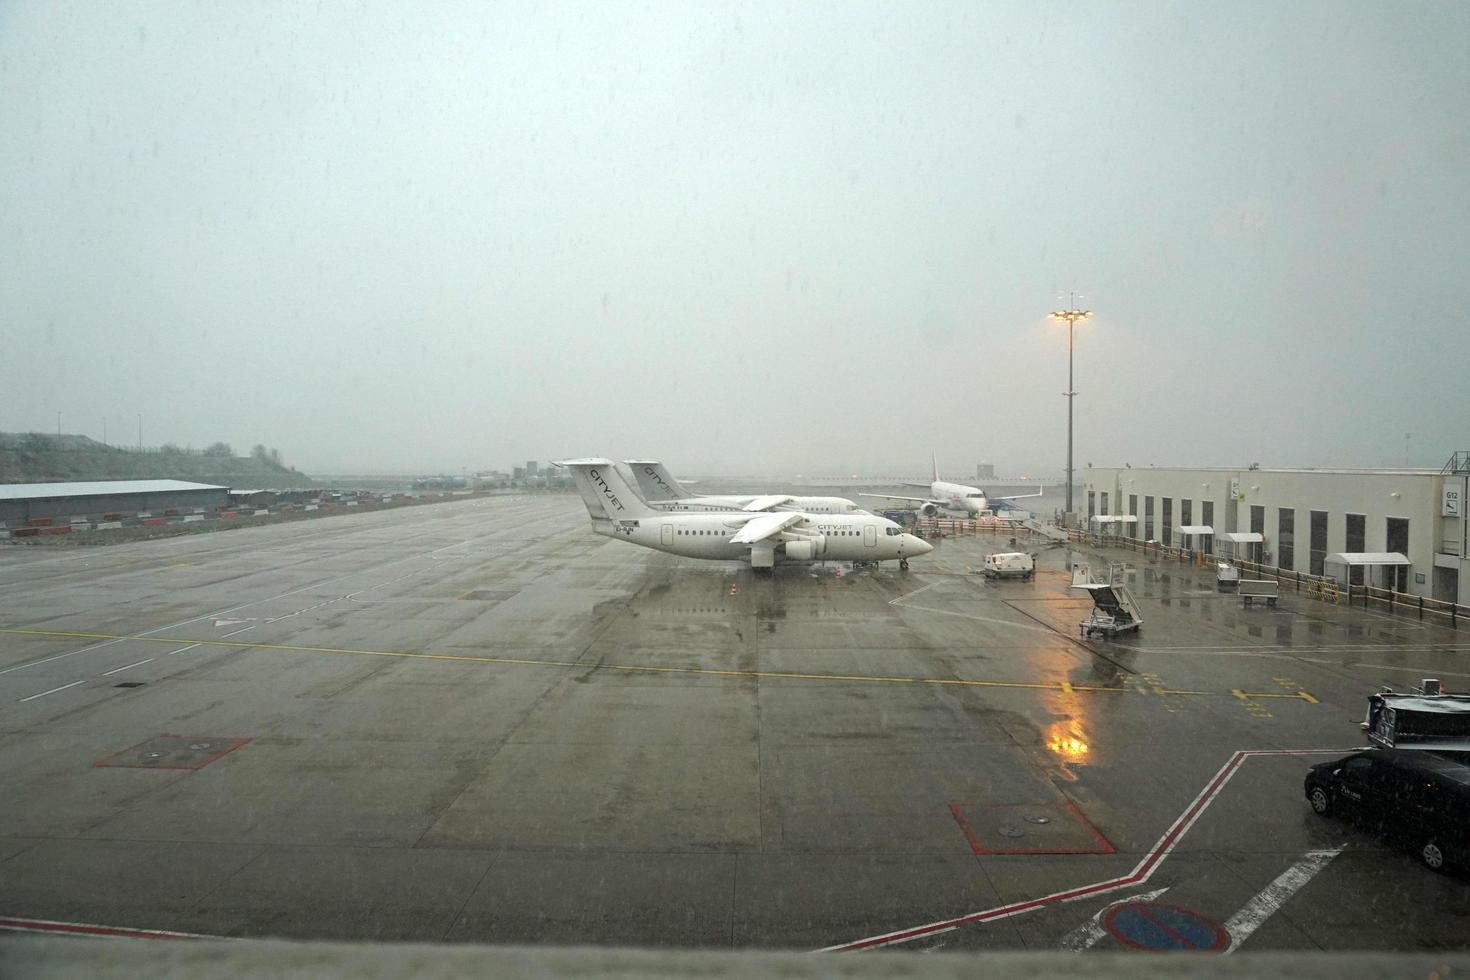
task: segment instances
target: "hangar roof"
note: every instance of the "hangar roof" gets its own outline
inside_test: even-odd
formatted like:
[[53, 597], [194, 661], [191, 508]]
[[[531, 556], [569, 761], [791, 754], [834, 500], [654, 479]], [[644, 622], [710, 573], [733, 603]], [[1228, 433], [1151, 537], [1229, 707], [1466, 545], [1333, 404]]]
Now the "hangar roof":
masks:
[[0, 500], [39, 499], [112, 495], [145, 494], [208, 490], [225, 490], [225, 487], [174, 480], [130, 480], [126, 481], [96, 481], [0, 485]]

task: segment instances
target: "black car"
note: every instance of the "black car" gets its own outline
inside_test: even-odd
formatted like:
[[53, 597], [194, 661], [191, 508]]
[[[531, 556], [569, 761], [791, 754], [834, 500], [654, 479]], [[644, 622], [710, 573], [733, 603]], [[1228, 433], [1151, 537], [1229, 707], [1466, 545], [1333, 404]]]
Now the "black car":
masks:
[[1388, 835], [1409, 840], [1425, 865], [1437, 871], [1447, 864], [1470, 865], [1470, 765], [1461, 757], [1422, 750], [1369, 749], [1335, 761], [1312, 766], [1305, 777], [1305, 794], [1314, 811], [1322, 816], [1337, 811], [1351, 812], [1385, 831]]

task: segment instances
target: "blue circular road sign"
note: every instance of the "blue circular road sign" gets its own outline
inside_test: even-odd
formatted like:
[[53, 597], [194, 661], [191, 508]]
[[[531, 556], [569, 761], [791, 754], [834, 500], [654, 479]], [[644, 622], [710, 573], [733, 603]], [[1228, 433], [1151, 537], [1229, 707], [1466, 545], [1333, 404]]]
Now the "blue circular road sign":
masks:
[[1179, 951], [1217, 952], [1226, 949], [1229, 937], [1220, 925], [1187, 908], [1154, 903], [1130, 902], [1110, 908], [1105, 915], [1103, 924], [1112, 935], [1131, 947], [1152, 952]]

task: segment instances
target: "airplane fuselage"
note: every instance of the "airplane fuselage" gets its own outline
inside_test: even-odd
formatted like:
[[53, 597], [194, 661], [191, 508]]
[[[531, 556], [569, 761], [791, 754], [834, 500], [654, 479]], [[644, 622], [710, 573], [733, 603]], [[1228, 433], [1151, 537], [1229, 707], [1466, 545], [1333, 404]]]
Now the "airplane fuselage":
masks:
[[[650, 502], [650, 506], [660, 510], [680, 512], [721, 512], [740, 511], [744, 506], [757, 498], [753, 495], [695, 497], [660, 503]], [[790, 498], [786, 501], [771, 508], [776, 511], [798, 511], [811, 514], [839, 514], [860, 513], [861, 509], [847, 498], [802, 496]]]
[[[776, 562], [809, 561], [838, 561], [871, 562], [911, 558], [930, 550], [928, 545], [904, 533], [894, 522], [870, 515], [810, 516], [788, 529], [789, 537], [775, 546]], [[681, 557], [722, 560], [748, 560], [752, 546], [731, 539], [754, 515], [726, 512], [689, 511], [637, 518], [593, 521], [597, 533]], [[809, 557], [793, 558], [785, 554], [792, 543], [801, 546], [790, 550], [810, 551]]]
[[977, 515], [989, 510], [989, 503], [985, 493], [978, 488], [941, 481], [934, 481], [930, 487], [932, 498], [946, 508], [956, 512], [968, 515]]

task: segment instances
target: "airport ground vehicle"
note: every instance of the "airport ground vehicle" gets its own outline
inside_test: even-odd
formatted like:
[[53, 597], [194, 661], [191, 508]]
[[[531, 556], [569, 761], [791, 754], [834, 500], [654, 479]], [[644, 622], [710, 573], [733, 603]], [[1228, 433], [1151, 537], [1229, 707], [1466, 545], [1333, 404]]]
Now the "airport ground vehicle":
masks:
[[1249, 606], [1256, 602], [1263, 602], [1269, 606], [1276, 606], [1279, 594], [1279, 585], [1275, 580], [1264, 579], [1260, 580], [1237, 580], [1237, 591], [1244, 606]]
[[1470, 765], [1451, 754], [1420, 750], [1394, 750], [1373, 748], [1340, 759], [1310, 767], [1304, 780], [1304, 793], [1314, 812], [1324, 816], [1339, 810], [1353, 814], [1391, 838], [1407, 841], [1427, 867], [1438, 871], [1448, 864], [1470, 865]]
[[1217, 590], [1237, 587], [1240, 580], [1240, 572], [1237, 567], [1226, 562], [1219, 562], [1216, 566]]
[[983, 572], [987, 578], [1015, 578], [1030, 579], [1034, 575], [1035, 565], [1034, 558], [1030, 554], [1019, 552], [1007, 552], [986, 555]]

